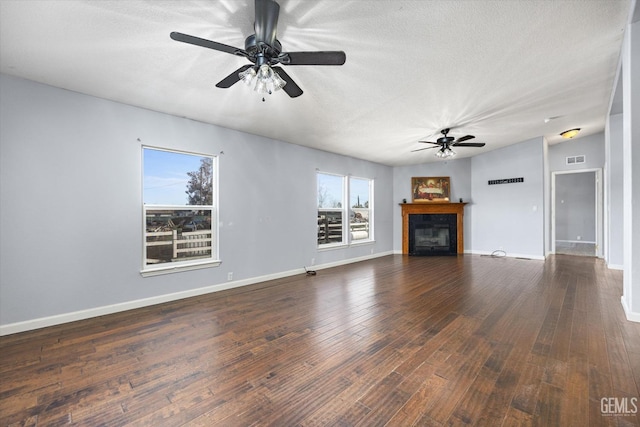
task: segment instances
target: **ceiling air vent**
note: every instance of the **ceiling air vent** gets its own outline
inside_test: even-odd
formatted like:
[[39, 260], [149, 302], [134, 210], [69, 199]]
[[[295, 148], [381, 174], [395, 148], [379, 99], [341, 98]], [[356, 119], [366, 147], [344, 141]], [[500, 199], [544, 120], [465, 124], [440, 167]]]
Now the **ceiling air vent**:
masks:
[[585, 155], [579, 155], [575, 156], [572, 156], [566, 157], [566, 164], [568, 165], [581, 164], [585, 163]]

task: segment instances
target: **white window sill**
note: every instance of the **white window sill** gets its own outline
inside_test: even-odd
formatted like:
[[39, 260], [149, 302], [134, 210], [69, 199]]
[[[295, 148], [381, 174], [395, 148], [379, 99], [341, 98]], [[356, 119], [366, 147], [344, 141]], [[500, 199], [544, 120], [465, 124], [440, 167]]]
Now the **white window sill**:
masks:
[[149, 277], [180, 272], [187, 271], [216, 267], [220, 265], [222, 261], [218, 260], [212, 260], [210, 261], [202, 262], [190, 264], [172, 265], [164, 265], [161, 267], [149, 268], [141, 270], [140, 273], [143, 277]]
[[357, 246], [361, 245], [374, 244], [375, 242], [375, 240], [364, 239], [362, 240], [356, 240], [351, 242], [350, 246]]
[[370, 240], [363, 240], [353, 241], [348, 244], [344, 243], [334, 244], [330, 244], [318, 246], [318, 251], [322, 251], [336, 249], [340, 249], [370, 244], [375, 244], [375, 240]]
[[318, 248], [319, 251], [325, 250], [338, 249], [342, 248], [346, 248], [349, 246], [345, 243], [335, 243], [333, 244], [319, 245]]

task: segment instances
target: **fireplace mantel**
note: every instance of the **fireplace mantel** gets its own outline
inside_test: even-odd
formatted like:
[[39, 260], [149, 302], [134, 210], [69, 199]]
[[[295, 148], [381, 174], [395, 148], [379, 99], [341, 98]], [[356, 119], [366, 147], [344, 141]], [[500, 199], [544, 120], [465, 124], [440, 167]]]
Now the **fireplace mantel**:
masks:
[[402, 213], [402, 254], [409, 254], [409, 215], [414, 214], [457, 214], [457, 254], [464, 254], [463, 229], [463, 216], [465, 203], [433, 202], [423, 202], [421, 203], [401, 203]]

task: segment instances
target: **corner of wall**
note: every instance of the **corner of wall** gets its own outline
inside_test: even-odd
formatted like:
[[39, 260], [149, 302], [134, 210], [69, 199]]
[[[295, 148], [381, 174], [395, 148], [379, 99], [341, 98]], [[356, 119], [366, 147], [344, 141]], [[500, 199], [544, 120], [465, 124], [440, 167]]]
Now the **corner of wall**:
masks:
[[630, 308], [628, 306], [625, 298], [622, 295], [621, 299], [621, 303], [623, 307], [627, 320], [634, 322], [640, 322], [640, 313], [636, 312], [632, 312]]

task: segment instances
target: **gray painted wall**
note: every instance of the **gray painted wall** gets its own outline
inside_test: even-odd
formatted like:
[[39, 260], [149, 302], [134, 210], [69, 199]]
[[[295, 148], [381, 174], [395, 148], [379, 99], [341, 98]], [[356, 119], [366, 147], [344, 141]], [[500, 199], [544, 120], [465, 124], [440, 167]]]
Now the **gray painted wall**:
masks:
[[[604, 132], [573, 139], [557, 144], [549, 145], [549, 167], [551, 172], [560, 171], [566, 171], [588, 169], [603, 168], [605, 164], [605, 155]], [[585, 155], [586, 162], [583, 164], [566, 165], [566, 157], [578, 155]]]
[[607, 264], [621, 270], [624, 262], [623, 250], [624, 234], [624, 217], [623, 194], [624, 180], [623, 167], [623, 118], [622, 113], [609, 116], [608, 125], [608, 142], [609, 146], [608, 151], [608, 163], [606, 172], [607, 180], [607, 199], [608, 219], [607, 260]]
[[[317, 265], [393, 251], [393, 173], [390, 167], [310, 149], [96, 98], [0, 74], [0, 197], [2, 201], [0, 208], [0, 325], [8, 324], [174, 293], [225, 283], [229, 271], [238, 280], [300, 269], [314, 259]], [[141, 176], [141, 144], [219, 155], [220, 256], [223, 262], [219, 267], [144, 278], [139, 275], [142, 261]], [[316, 247], [316, 169], [375, 179], [375, 243], [334, 250], [318, 251]]]
[[555, 212], [556, 240], [596, 242], [596, 172], [591, 172], [557, 174], [555, 180], [556, 211]]
[[[545, 143], [542, 137], [534, 139], [485, 153], [471, 158], [472, 172], [472, 203], [470, 207], [471, 219], [471, 237], [474, 252], [487, 253], [502, 249], [509, 255], [540, 258], [544, 257], [544, 151]], [[488, 180], [523, 177], [525, 182], [508, 184], [488, 185]]]

